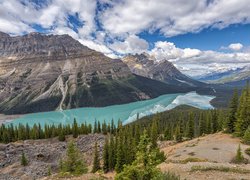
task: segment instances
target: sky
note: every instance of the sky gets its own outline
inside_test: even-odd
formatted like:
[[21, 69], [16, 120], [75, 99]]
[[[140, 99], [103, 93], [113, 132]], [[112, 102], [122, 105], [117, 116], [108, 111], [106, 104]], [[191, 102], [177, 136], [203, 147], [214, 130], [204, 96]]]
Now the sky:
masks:
[[184, 73], [191, 76], [196, 77], [220, 71], [224, 71], [250, 65], [250, 5], [249, 0], [143, 0], [0, 0], [0, 31], [7, 33], [13, 36], [26, 34], [32, 32], [39, 32], [49, 34], [68, 34], [90, 48], [99, 51], [112, 58], [121, 58], [129, 54], [141, 53], [145, 52], [155, 57], [157, 62], [164, 60], [169, 60]]

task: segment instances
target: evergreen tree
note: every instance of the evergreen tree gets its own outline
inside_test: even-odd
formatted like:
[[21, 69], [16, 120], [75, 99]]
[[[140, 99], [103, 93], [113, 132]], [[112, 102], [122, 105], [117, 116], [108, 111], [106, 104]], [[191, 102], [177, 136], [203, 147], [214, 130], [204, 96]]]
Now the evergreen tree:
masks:
[[164, 135], [165, 140], [171, 140], [172, 139], [172, 135], [171, 130], [169, 126], [167, 126], [165, 130]]
[[204, 113], [200, 113], [199, 122], [199, 135], [202, 136], [205, 132], [206, 134], [206, 124], [205, 120]]
[[116, 159], [115, 144], [113, 135], [110, 136], [110, 141], [108, 151], [108, 158], [109, 166], [109, 170], [114, 170], [115, 166]]
[[180, 132], [180, 126], [178, 123], [175, 130], [175, 141], [177, 142], [181, 142], [182, 140], [182, 134]]
[[61, 169], [62, 173], [67, 172], [68, 172], [74, 175], [79, 175], [87, 172], [87, 167], [83, 160], [82, 159], [79, 151], [74, 143], [74, 142], [70, 141], [68, 145], [66, 155], [66, 160], [62, 162], [62, 167]]
[[160, 172], [160, 170], [156, 168], [156, 166], [159, 162], [157, 160], [155, 152], [148, 136], [145, 130], [142, 136], [141, 136], [139, 144], [137, 149], [136, 158], [132, 164], [130, 165], [125, 165], [124, 170], [116, 175], [115, 179], [120, 180], [125, 180], [129, 179], [134, 180], [150, 180], [154, 178], [159, 176]]
[[250, 89], [248, 84], [245, 89], [244, 89], [240, 98], [240, 100], [237, 112], [237, 119], [235, 123], [235, 131], [237, 135], [242, 137], [244, 134], [246, 130], [250, 124]]
[[244, 161], [244, 157], [243, 157], [241, 149], [240, 144], [239, 144], [236, 155], [235, 159], [235, 163], [242, 163]]
[[123, 166], [125, 162], [124, 161], [124, 157], [123, 146], [123, 142], [121, 136], [121, 134], [118, 138], [117, 145], [116, 160], [116, 162], [115, 169], [117, 173], [121, 172], [123, 170]]
[[250, 125], [245, 132], [243, 138], [243, 142], [246, 144], [250, 145]]
[[53, 175], [52, 174], [51, 170], [52, 172], [51, 167], [51, 166], [48, 167], [48, 171], [47, 175], [49, 176]]
[[211, 119], [212, 125], [212, 133], [216, 133], [218, 130], [218, 118], [216, 110], [215, 109], [212, 113], [212, 121]]
[[157, 146], [158, 133], [157, 128], [157, 123], [156, 119], [153, 119], [153, 122], [151, 126], [151, 134], [150, 135], [152, 143], [153, 148], [156, 148]]
[[106, 138], [104, 146], [103, 155], [103, 169], [104, 173], [107, 173], [109, 170], [109, 143], [108, 138]]
[[65, 134], [63, 129], [60, 129], [59, 135], [58, 139], [60, 140], [58, 141], [65, 141]]
[[238, 90], [236, 89], [235, 88], [234, 93], [229, 105], [229, 113], [227, 122], [226, 127], [226, 131], [230, 133], [233, 133], [235, 128], [234, 128], [236, 120], [237, 120], [237, 115], [236, 117], [238, 106]]
[[72, 130], [73, 136], [75, 138], [79, 137], [78, 136], [78, 132], [79, 134], [78, 129], [78, 125], [76, 119], [74, 119]]
[[97, 133], [101, 133], [101, 126], [100, 121], [98, 121], [97, 128]]
[[97, 123], [95, 119], [94, 128], [94, 133], [97, 133], [98, 129], [97, 131]]
[[25, 152], [22, 152], [21, 161], [21, 165], [23, 166], [27, 166], [28, 165], [28, 161], [24, 153]]
[[194, 137], [194, 117], [193, 113], [190, 113], [189, 116], [189, 118], [187, 126], [187, 132], [186, 136], [191, 139]]
[[101, 169], [100, 166], [99, 152], [98, 148], [99, 150], [97, 142], [95, 142], [94, 157], [93, 165], [92, 169], [92, 173], [94, 173]]

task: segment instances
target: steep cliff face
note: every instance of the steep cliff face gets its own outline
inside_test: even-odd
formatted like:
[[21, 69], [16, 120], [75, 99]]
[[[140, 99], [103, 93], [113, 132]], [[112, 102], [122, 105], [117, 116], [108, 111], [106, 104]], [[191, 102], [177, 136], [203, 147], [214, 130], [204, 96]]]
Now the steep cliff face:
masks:
[[[37, 112], [91, 106], [104, 106], [114, 104], [124, 103], [151, 98], [166, 93], [172, 93], [177, 91], [174, 87], [169, 87], [165, 84], [138, 76], [132, 74], [127, 65], [120, 60], [114, 60], [107, 57], [100, 53], [90, 49], [84, 46], [68, 35], [45, 35], [37, 33], [33, 33], [22, 36], [12, 37], [4, 33], [0, 33], [0, 112], [8, 114]], [[177, 92], [189, 91], [185, 89]]]
[[158, 62], [151, 56], [145, 53], [142, 54], [130, 55], [129, 55], [123, 58], [123, 62], [127, 64], [131, 71], [136, 74], [139, 75], [146, 77], [164, 82], [168, 84], [172, 84], [184, 86], [192, 86], [190, 87], [200, 86], [204, 84], [188, 77], [180, 72], [171, 62], [167, 61], [168, 60]]

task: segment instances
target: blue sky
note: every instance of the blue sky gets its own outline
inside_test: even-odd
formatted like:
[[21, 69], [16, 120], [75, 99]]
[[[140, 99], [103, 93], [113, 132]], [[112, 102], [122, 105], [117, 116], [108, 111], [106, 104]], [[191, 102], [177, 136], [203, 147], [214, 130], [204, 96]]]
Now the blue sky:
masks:
[[177, 47], [184, 48], [194, 48], [202, 50], [221, 50], [221, 47], [225, 47], [235, 42], [243, 44], [245, 46], [249, 46], [250, 44], [250, 24], [236, 24], [234, 25], [230, 25], [230, 26], [223, 29], [207, 28], [197, 33], [188, 33], [171, 37], [165, 37], [164, 35], [157, 33], [153, 33], [151, 34], [147, 32], [140, 33], [139, 36], [144, 39], [148, 41], [152, 45], [149, 47], [153, 47], [155, 42], [160, 41], [169, 41], [174, 43]]
[[242, 67], [250, 64], [250, 5], [249, 0], [188, 0], [167, 0], [77, 0], [0, 0], [0, 30], [15, 36], [29, 33], [35, 31], [50, 34], [68, 34], [86, 46], [95, 50], [99, 51], [112, 58], [121, 58], [127, 54], [141, 53], [145, 52], [151, 55], [157, 61], [166, 60], [170, 61], [183, 72], [189, 75], [196, 76], [206, 73], [211, 73], [215, 71], [224, 71], [229, 70], [235, 67]]

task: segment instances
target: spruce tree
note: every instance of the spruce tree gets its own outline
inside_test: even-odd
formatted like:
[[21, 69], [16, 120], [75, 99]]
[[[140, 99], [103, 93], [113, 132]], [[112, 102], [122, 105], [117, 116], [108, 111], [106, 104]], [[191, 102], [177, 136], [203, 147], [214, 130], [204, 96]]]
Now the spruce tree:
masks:
[[236, 155], [234, 162], [237, 163], [242, 163], [244, 161], [244, 157], [243, 157], [241, 149], [240, 144], [239, 144]]
[[109, 159], [110, 161], [109, 154], [109, 143], [108, 138], [106, 138], [103, 151], [103, 169], [104, 173], [107, 173], [109, 170]]
[[82, 161], [82, 157], [74, 142], [70, 141], [68, 145], [66, 154], [66, 158], [65, 161], [62, 162], [62, 166], [61, 170], [64, 174], [64, 172], [68, 172], [74, 175], [79, 175], [87, 172], [87, 167], [83, 160]]
[[59, 136], [58, 137], [59, 141], [65, 141], [65, 137], [64, 130], [62, 129], [60, 129]]
[[241, 136], [241, 138], [244, 134], [246, 130], [250, 124], [250, 90], [248, 86], [243, 90], [243, 91], [241, 96], [237, 112], [237, 119], [235, 123], [235, 129], [236, 135]]
[[77, 138], [79, 133], [78, 130], [79, 132], [78, 125], [76, 119], [74, 119], [72, 130], [73, 136], [75, 138]]
[[123, 147], [123, 142], [121, 136], [121, 134], [118, 138], [117, 145], [116, 160], [116, 162], [115, 169], [117, 173], [121, 172], [123, 169], [124, 162], [124, 158], [123, 154], [124, 156]]
[[110, 136], [110, 141], [108, 151], [108, 156], [109, 170], [114, 170], [115, 167], [116, 157], [115, 144], [113, 135]]
[[238, 90], [236, 89], [235, 88], [234, 93], [229, 105], [229, 112], [226, 129], [227, 132], [232, 133], [234, 132], [235, 128], [234, 128], [236, 120], [237, 120], [237, 115], [236, 117], [238, 106]]
[[28, 161], [24, 153], [25, 152], [22, 152], [21, 161], [21, 165], [23, 166], [27, 166], [28, 165]]
[[97, 142], [95, 142], [94, 154], [94, 158], [92, 170], [92, 173], [94, 173], [101, 169], [100, 166], [99, 152], [99, 148]]
[[158, 133], [157, 126], [157, 122], [155, 118], [152, 123], [151, 128], [150, 135], [152, 143], [152, 148], [156, 148], [157, 146]]
[[246, 144], [250, 145], [250, 126], [248, 126], [248, 127], [244, 134], [243, 138], [243, 142]]
[[137, 149], [136, 158], [131, 165], [125, 165], [124, 170], [117, 174], [115, 178], [115, 179], [120, 180], [126, 180], [130, 179], [135, 180], [149, 180], [153, 179], [157, 177], [161, 174], [160, 170], [156, 168], [156, 167], [159, 162], [157, 159], [156, 154], [153, 148], [149, 138], [146, 131], [144, 131], [140, 139], [139, 145], [138, 145]]
[[191, 139], [194, 137], [194, 117], [193, 113], [190, 113], [189, 116], [188, 124], [187, 125], [187, 129], [186, 136]]
[[178, 123], [175, 129], [175, 141], [177, 142], [181, 142], [182, 140], [182, 134], [180, 132], [180, 126]]

